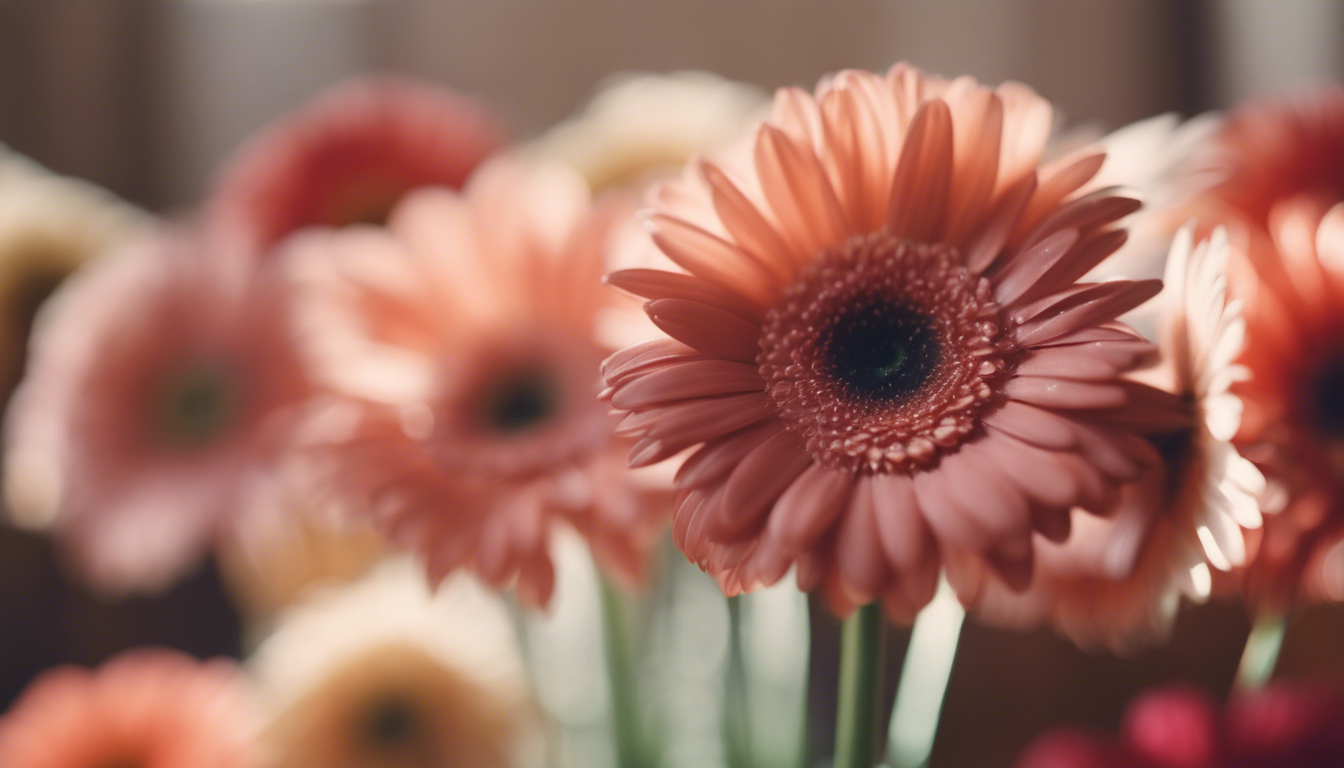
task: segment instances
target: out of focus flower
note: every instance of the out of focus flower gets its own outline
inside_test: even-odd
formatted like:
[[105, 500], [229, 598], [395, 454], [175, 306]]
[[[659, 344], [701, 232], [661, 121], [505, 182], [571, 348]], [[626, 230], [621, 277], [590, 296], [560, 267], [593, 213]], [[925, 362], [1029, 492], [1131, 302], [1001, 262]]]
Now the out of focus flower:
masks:
[[260, 256], [292, 232], [312, 226], [340, 227], [356, 223], [384, 223], [390, 210], [410, 191], [426, 186], [461, 187], [473, 169], [505, 142], [499, 121], [483, 104], [448, 91], [403, 79], [384, 77], [358, 79], [335, 87], [252, 137], [224, 167], [209, 205], [212, 222]]
[[1257, 609], [1280, 610], [1298, 599], [1344, 601], [1344, 408], [1344, 219], [1344, 204], [1328, 209], [1313, 195], [1280, 201], [1268, 212], [1271, 247], [1255, 248], [1251, 254], [1252, 271], [1233, 283], [1246, 298], [1247, 342], [1241, 361], [1252, 373], [1240, 390], [1247, 406], [1238, 440], [1286, 494], [1286, 506], [1280, 513], [1267, 517], [1262, 535], [1251, 538], [1253, 556], [1241, 576], [1248, 598]]
[[277, 469], [286, 434], [312, 389], [287, 330], [287, 286], [272, 269], [252, 270], [240, 259], [217, 258], [210, 244], [183, 232], [163, 231], [138, 240], [92, 264], [60, 288], [38, 321], [30, 367], [6, 417], [5, 490], [11, 513], [20, 524], [54, 528], [76, 564], [95, 585], [109, 592], [162, 588], [190, 565], [254, 490], [253, 480]]
[[1215, 176], [1219, 181], [1200, 200], [1202, 217], [1211, 226], [1217, 224], [1237, 228], [1267, 229], [1272, 225], [1273, 211], [1285, 199], [1305, 197], [1327, 207], [1344, 199], [1344, 88], [1333, 86], [1287, 98], [1248, 103], [1231, 113], [1198, 159], [1198, 173]]
[[233, 662], [222, 660], [201, 662], [169, 650], [138, 650], [122, 654], [93, 671], [68, 666], [50, 671], [35, 680], [0, 722], [0, 752], [5, 768], [84, 768], [108, 766], [146, 766], [150, 768], [254, 768], [260, 765], [255, 750], [247, 687]]
[[550, 550], [552, 526], [568, 524], [585, 536], [606, 572], [628, 583], [641, 579], [647, 550], [666, 513], [628, 479], [623, 456], [630, 443], [614, 439], [615, 420], [597, 398], [597, 365], [609, 351], [596, 336], [599, 323], [608, 315], [634, 314], [623, 296], [601, 283], [607, 240], [629, 207], [619, 202], [592, 207], [582, 178], [562, 168], [531, 170], [505, 160], [482, 169], [463, 195], [438, 190], [417, 194], [396, 210], [388, 232], [368, 230], [314, 235], [294, 247], [295, 275], [308, 287], [300, 311], [301, 326], [325, 383], [352, 398], [336, 406], [315, 428], [335, 459], [337, 496], [369, 513], [394, 540], [420, 551], [434, 580], [459, 567], [469, 567], [500, 589], [516, 583], [520, 596], [529, 603], [546, 604], [555, 582]]
[[262, 740], [277, 765], [286, 768], [422, 768], [426, 767], [501, 768], [534, 764], [539, 746], [538, 723], [508, 617], [502, 602], [463, 575], [449, 580], [433, 595], [411, 563], [395, 560], [379, 567], [362, 581], [345, 589], [329, 591], [291, 612], [248, 662], [259, 684], [266, 724]]
[[1194, 689], [1176, 687], [1149, 692], [1130, 705], [1119, 739], [1062, 729], [1041, 737], [1029, 747], [1015, 765], [1019, 768], [1312, 768], [1344, 764], [1344, 696], [1338, 689], [1278, 687], [1235, 695], [1221, 714], [1207, 696]]
[[255, 506], [247, 511], [249, 521], [233, 534], [221, 537], [216, 550], [221, 575], [237, 608], [259, 626], [264, 626], [285, 608], [301, 601], [311, 592], [357, 579], [386, 554], [386, 543], [368, 520], [342, 520], [315, 508], [315, 498], [291, 488], [272, 488], [261, 492], [246, 504], [270, 507], [263, 510]]
[[1195, 248], [1190, 227], [1179, 234], [1167, 263], [1161, 369], [1143, 373], [1188, 405], [1191, 422], [1152, 436], [1164, 461], [1149, 468], [1143, 478], [1125, 487], [1113, 515], [1102, 519], [1075, 509], [1071, 538], [1058, 544], [1037, 536], [1037, 570], [1031, 588], [1019, 595], [992, 578], [982, 580], [979, 590], [962, 595], [982, 619], [1021, 627], [1049, 621], [1080, 645], [1108, 645], [1118, 650], [1164, 639], [1171, 628], [1181, 594], [1201, 602], [1211, 593], [1210, 565], [1224, 572], [1243, 563], [1245, 556], [1243, 530], [1261, 527], [1258, 498], [1266, 485], [1259, 470], [1231, 445], [1240, 423], [1242, 402], [1228, 390], [1247, 375], [1235, 361], [1241, 351], [1245, 327], [1238, 302], [1226, 302], [1226, 270], [1231, 250], [1224, 230]]
[[541, 159], [563, 163], [581, 172], [595, 190], [636, 184], [677, 171], [694, 153], [720, 148], [737, 138], [765, 114], [769, 101], [767, 95], [756, 87], [731, 81], [708, 72], [682, 71], [664, 75], [625, 73], [606, 80], [582, 112], [548, 131], [530, 147]]
[[85, 262], [142, 231], [150, 220], [148, 215], [107, 192], [82, 181], [53, 175], [25, 158], [9, 153], [0, 145], [0, 405], [6, 400], [23, 374], [30, 331], [38, 308], [59, 283]]
[[1114, 317], [1155, 295], [1159, 282], [1075, 283], [1125, 241], [1113, 223], [1138, 205], [1108, 190], [1076, 195], [1103, 163], [1101, 152], [1082, 151], [1039, 168], [1051, 125], [1052, 107], [1022, 84], [985, 88], [968, 77], [949, 82], [899, 64], [885, 76], [849, 71], [825, 79], [815, 97], [797, 89], [782, 89], [752, 143], [654, 189], [648, 223], [660, 249], [687, 272], [628, 271], [612, 274], [609, 282], [652, 300], [645, 309], [669, 337], [621, 351], [604, 364], [610, 403], [628, 414], [622, 428], [642, 436], [630, 459], [638, 467], [696, 448], [677, 476], [683, 495], [673, 524], [676, 544], [732, 593], [775, 582], [796, 565], [801, 589], [823, 588], [838, 612], [881, 598], [891, 618], [908, 619], [931, 598], [943, 559], [986, 558], [1018, 589], [1031, 581], [1034, 530], [1058, 541], [1068, 536], [1070, 507], [1104, 508], [1120, 482], [1136, 479], [1155, 453], [1118, 421], [1142, 424], [1165, 413], [1147, 406], [1146, 388], [1120, 379], [1153, 348]]

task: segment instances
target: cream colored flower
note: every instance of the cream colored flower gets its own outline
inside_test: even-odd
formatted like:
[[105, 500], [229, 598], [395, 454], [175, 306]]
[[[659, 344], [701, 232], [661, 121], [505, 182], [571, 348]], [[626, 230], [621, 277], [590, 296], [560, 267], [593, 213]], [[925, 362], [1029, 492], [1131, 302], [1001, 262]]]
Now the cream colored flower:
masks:
[[7, 399], [23, 371], [29, 332], [38, 307], [63, 279], [90, 258], [130, 238], [149, 221], [149, 215], [94, 186], [75, 179], [57, 176], [0, 145], [0, 397]]
[[258, 684], [266, 725], [263, 737], [277, 764], [289, 768], [452, 766], [456, 768], [497, 768], [534, 765], [538, 760], [539, 729], [520, 657], [503, 603], [465, 576], [451, 579], [431, 595], [420, 572], [409, 560], [384, 563], [356, 585], [327, 593], [294, 610], [248, 662]]
[[630, 184], [675, 171], [696, 152], [718, 148], [734, 140], [768, 111], [768, 94], [751, 85], [730, 81], [708, 72], [682, 71], [665, 74], [620, 73], [605, 81], [583, 111], [549, 131], [534, 143], [532, 150], [545, 159], [569, 165], [585, 176], [594, 190]]

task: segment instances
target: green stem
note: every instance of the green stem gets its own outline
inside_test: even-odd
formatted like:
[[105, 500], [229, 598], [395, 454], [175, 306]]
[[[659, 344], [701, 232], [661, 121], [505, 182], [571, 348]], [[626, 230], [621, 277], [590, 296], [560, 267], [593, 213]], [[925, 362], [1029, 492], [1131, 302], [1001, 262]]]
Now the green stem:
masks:
[[619, 768], [644, 768], [642, 729], [634, 662], [624, 598], [604, 577], [601, 582], [604, 640], [608, 675], [614, 744]]
[[889, 763], [895, 768], [917, 768], [927, 765], [936, 734], [965, 614], [949, 585], [943, 580], [933, 600], [917, 617], [910, 639], [895, 700], [889, 734]]
[[1238, 670], [1235, 686], [1243, 690], [1254, 690], [1264, 687], [1273, 674], [1283, 643], [1286, 627], [1286, 618], [1283, 614], [1271, 613], [1257, 618], [1248, 637]]
[[885, 621], [878, 605], [871, 604], [860, 608], [844, 622], [843, 629], [836, 732], [836, 747], [833, 768], [873, 768], [877, 763], [877, 737], [876, 720], [882, 680]]
[[729, 768], [753, 768], [752, 740], [742, 628], [741, 596], [734, 596], [726, 599], [729, 615], [729, 637], [728, 664], [725, 682], [725, 705], [724, 734]]

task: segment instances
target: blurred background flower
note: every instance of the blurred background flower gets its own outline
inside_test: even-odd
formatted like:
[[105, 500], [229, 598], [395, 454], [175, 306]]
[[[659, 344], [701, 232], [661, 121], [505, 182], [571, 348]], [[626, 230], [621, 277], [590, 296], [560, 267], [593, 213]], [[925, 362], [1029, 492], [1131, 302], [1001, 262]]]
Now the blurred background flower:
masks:
[[94, 671], [66, 666], [42, 674], [0, 720], [0, 752], [8, 768], [86, 768], [90, 766], [152, 766], [156, 768], [261, 768], [249, 703], [250, 689], [234, 663], [227, 660], [201, 662], [171, 650], [143, 649], [121, 654]]
[[272, 765], [290, 768], [419, 768], [456, 765], [465, 768], [526, 768], [542, 764], [541, 724], [504, 602], [464, 576], [453, 578], [432, 595], [416, 565], [403, 559], [384, 563], [356, 584], [314, 595], [290, 611], [248, 662], [262, 703], [263, 743]]

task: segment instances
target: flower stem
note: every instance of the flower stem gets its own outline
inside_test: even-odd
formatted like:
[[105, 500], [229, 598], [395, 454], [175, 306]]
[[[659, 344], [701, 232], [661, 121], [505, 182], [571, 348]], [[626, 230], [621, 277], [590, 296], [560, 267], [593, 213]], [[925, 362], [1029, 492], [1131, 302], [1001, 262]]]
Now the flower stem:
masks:
[[965, 614], [950, 586], [943, 580], [933, 600], [917, 617], [910, 639], [896, 696], [889, 733], [889, 763], [895, 768], [916, 768], [927, 765], [935, 738]]
[[885, 622], [879, 605], [871, 604], [860, 608], [843, 623], [843, 630], [836, 730], [836, 747], [833, 768], [873, 768], [877, 763], [877, 738], [876, 719], [884, 666], [883, 661]]
[[728, 663], [725, 682], [724, 721], [724, 734], [729, 768], [753, 768], [751, 725], [742, 631], [741, 596], [726, 597], [729, 616], [729, 638]]
[[613, 737], [619, 768], [644, 768], [641, 709], [638, 694], [630, 632], [623, 596], [607, 579], [601, 578], [601, 598], [603, 614], [603, 626], [611, 709]]
[[1267, 613], [1257, 618], [1248, 637], [1238, 670], [1234, 687], [1244, 690], [1254, 690], [1264, 687], [1273, 674], [1282, 646], [1286, 628], [1286, 616], [1278, 613]]

